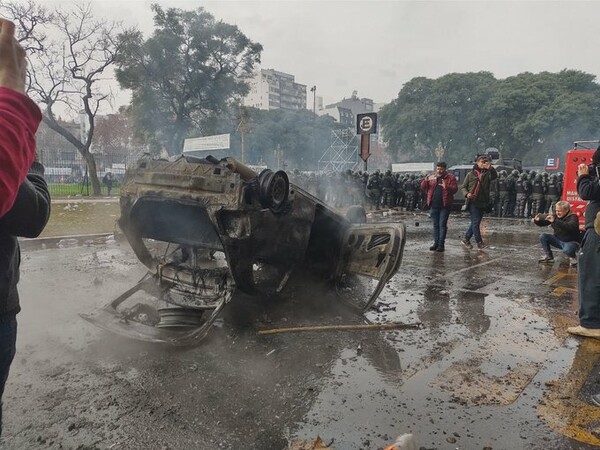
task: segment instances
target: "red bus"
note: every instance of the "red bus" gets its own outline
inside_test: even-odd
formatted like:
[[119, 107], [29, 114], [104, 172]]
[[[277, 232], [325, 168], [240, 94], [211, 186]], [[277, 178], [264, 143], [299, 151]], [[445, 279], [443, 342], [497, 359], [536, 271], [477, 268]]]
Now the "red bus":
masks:
[[578, 194], [576, 185], [577, 177], [577, 169], [580, 164], [590, 164], [592, 156], [600, 144], [599, 140], [593, 141], [575, 141], [572, 149], [567, 151], [563, 183], [562, 200], [569, 202], [572, 210], [579, 218], [580, 229], [584, 229], [585, 218], [584, 213], [587, 202], [581, 199]]

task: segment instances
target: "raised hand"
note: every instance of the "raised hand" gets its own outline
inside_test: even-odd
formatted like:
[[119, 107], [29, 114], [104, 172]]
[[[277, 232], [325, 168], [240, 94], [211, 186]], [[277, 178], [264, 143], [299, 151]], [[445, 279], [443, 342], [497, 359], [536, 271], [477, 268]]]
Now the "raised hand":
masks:
[[17, 41], [15, 37], [15, 27], [14, 23], [8, 20], [0, 18], [0, 86], [10, 88], [20, 92], [24, 93], [25, 89], [26, 66], [25, 51]]

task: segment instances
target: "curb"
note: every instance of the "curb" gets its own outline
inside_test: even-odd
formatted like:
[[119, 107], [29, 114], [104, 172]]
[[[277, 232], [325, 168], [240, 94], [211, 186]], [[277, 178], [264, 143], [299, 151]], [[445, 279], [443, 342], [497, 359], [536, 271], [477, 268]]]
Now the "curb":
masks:
[[34, 250], [45, 249], [51, 247], [57, 247], [60, 242], [68, 240], [69, 242], [64, 246], [74, 247], [83, 245], [89, 241], [94, 241], [98, 239], [106, 238], [114, 234], [110, 232], [105, 233], [100, 233], [80, 235], [61, 236], [37, 238], [28, 239], [28, 238], [19, 239], [19, 243], [22, 250]]
[[51, 198], [51, 204], [62, 204], [85, 203], [118, 203], [120, 199], [119, 197], [94, 197], [90, 198], [76, 197], [68, 198], [67, 196], [62, 198]]

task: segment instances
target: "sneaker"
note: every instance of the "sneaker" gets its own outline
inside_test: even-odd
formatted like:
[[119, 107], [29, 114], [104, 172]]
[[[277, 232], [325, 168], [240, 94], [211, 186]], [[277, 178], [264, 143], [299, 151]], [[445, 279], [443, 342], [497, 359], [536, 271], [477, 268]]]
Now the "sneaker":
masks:
[[437, 247], [436, 252], [444, 252], [445, 250], [445, 249], [444, 245], [441, 245]]
[[473, 246], [470, 242], [470, 241], [466, 239], [462, 239], [461, 242], [466, 248], [471, 249], [473, 248]]
[[569, 264], [571, 267], [576, 266], [577, 266], [577, 259], [575, 258], [571, 258], [570, 256], [569, 260]]
[[478, 243], [477, 242], [477, 246], [479, 250], [480, 250], [484, 249], [488, 247], [487, 243], [486, 245], [483, 241]]
[[600, 339], [600, 329], [592, 329], [581, 326], [574, 326], [576, 327], [571, 327], [567, 328], [567, 332], [571, 334], [587, 337], [597, 338]]
[[554, 262], [554, 258], [552, 256], [546, 255], [544, 255], [538, 259], [538, 262], [541, 263], [552, 263]]
[[434, 244], [435, 245], [433, 245], [428, 249], [431, 251], [436, 251], [438, 248], [438, 246]]

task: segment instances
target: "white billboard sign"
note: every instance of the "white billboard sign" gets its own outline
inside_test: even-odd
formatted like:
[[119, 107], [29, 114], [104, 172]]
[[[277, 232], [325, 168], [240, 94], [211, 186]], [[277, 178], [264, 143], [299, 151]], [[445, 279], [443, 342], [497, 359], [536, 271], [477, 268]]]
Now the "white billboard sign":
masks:
[[63, 168], [49, 167], [45, 167], [44, 172], [45, 175], [65, 176], [69, 176], [73, 173], [71, 168]]
[[392, 172], [396, 173], [397, 172], [426, 172], [433, 171], [435, 164], [434, 162], [424, 162], [420, 163], [402, 163], [392, 164]]
[[216, 135], [194, 138], [185, 139], [184, 142], [183, 153], [190, 152], [196, 152], [218, 150], [230, 148], [230, 134], [219, 134], [221, 135]]

